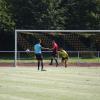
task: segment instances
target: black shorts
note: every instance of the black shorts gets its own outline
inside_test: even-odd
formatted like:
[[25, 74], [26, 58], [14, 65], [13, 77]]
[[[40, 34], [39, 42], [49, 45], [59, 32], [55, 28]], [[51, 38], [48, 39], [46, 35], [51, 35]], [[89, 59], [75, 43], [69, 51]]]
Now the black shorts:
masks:
[[35, 54], [37, 60], [42, 60], [43, 58], [42, 54]]
[[57, 53], [52, 52], [52, 57], [57, 57], [58, 56]]
[[66, 60], [67, 59], [68, 61], [68, 57], [62, 57], [62, 60]]

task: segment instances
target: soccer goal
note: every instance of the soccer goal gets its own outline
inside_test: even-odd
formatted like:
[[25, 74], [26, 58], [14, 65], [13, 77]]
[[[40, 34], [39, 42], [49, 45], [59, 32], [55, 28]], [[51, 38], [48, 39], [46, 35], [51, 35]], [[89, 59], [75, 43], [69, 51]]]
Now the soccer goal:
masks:
[[[26, 67], [27, 66], [31, 65], [32, 66], [36, 65], [35, 55], [34, 54], [34, 50], [33, 48], [35, 44], [37, 39], [41, 39], [42, 41], [42, 45], [45, 47], [52, 48], [52, 44], [51, 41], [54, 40], [58, 43], [59, 47], [63, 47], [63, 49], [67, 51], [69, 55], [69, 62], [70, 64], [81, 63], [94, 62], [98, 63], [100, 58], [99, 59], [100, 53], [100, 30], [15, 30], [15, 66], [25, 66], [26, 63]], [[45, 63], [49, 64], [50, 57], [51, 55], [51, 51], [43, 51], [43, 55], [44, 57]]]

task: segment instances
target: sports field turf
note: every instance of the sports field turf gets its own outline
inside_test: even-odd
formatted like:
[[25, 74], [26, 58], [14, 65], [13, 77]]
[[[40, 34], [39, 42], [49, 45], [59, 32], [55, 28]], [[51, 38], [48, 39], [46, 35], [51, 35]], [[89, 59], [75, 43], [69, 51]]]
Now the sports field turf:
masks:
[[0, 100], [100, 100], [100, 67], [71, 67], [65, 68], [61, 67], [57, 68], [53, 67], [46, 67], [46, 70], [48, 71], [37, 71], [37, 68], [31, 68], [33, 67], [27, 68], [24, 67], [20, 68], [13, 68], [1, 67], [0, 70]]
[[[67, 61], [73, 63], [80, 62], [84, 62], [82, 63], [86, 62], [95, 63], [99, 63], [100, 59], [100, 58], [96, 57], [97, 58], [88, 58], [80, 59], [82, 58], [79, 59], [76, 57], [77, 58], [73, 57], [75, 58], [71, 58]], [[30, 59], [28, 60], [27, 58], [25, 59], [22, 60], [22, 59], [16, 61], [21, 62], [29, 62], [30, 63], [37, 62], [36, 59]], [[15, 62], [14, 61], [14, 58], [13, 60], [7, 59], [0, 59], [0, 63], [8, 63], [6, 62], [11, 63]], [[50, 59], [46, 60], [43, 61], [47, 62], [50, 62]], [[58, 61], [61, 62], [61, 59]]]

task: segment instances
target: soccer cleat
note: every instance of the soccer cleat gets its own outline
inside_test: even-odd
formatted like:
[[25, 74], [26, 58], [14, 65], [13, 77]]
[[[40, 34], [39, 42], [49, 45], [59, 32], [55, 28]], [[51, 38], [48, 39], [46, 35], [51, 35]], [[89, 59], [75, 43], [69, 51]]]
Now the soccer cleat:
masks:
[[57, 62], [56, 66], [57, 68], [59, 64]]

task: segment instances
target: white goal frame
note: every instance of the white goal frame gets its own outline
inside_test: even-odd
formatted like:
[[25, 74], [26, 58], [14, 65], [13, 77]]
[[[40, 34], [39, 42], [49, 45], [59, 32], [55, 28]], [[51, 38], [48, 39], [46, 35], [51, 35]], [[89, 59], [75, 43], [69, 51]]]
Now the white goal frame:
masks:
[[15, 49], [14, 53], [15, 55], [14, 62], [14, 66], [17, 67], [17, 51], [18, 53], [17, 48], [17, 38], [18, 36], [17, 37], [19, 31], [21, 33], [25, 32], [23, 33], [28, 32], [58, 32], [56, 33], [62, 32], [63, 33], [68, 32], [72, 33], [75, 32], [81, 32], [82, 33], [87, 32], [87, 33], [89, 32], [93, 33], [94, 32], [99, 33], [100, 31], [100, 30], [24, 30], [16, 29], [15, 32]]

